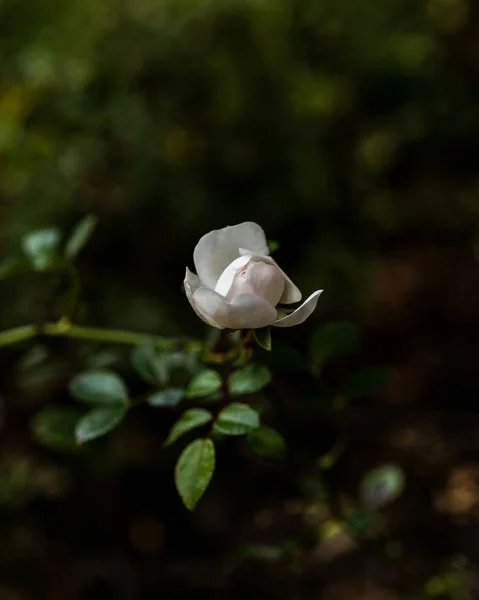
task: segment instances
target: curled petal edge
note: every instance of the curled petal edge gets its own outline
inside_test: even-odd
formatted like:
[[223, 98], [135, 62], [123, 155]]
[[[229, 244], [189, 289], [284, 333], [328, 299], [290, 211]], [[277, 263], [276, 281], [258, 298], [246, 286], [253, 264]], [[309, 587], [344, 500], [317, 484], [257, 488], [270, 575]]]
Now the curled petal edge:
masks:
[[317, 290], [306, 299], [297, 309], [285, 316], [273, 322], [272, 325], [278, 327], [289, 327], [301, 324], [313, 313], [316, 307], [319, 297], [324, 290]]
[[184, 282], [185, 292], [188, 300], [194, 311], [199, 318], [212, 327], [221, 328], [216, 322], [201, 311], [197, 301], [193, 297], [197, 290], [202, 289], [208, 289], [203, 286], [199, 277], [186, 268], [186, 272]]

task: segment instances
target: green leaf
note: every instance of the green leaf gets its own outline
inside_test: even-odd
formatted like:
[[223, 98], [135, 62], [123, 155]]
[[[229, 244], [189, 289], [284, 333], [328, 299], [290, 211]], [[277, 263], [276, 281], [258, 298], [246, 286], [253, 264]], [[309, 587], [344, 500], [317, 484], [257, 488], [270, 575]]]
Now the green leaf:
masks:
[[191, 380], [193, 376], [199, 372], [203, 368], [199, 362], [198, 357], [195, 355], [186, 351], [177, 351], [163, 351], [161, 355], [164, 360], [166, 367], [166, 373], [168, 385], [171, 387], [178, 387], [185, 388]]
[[335, 323], [327, 323], [318, 328], [313, 335], [311, 340], [310, 353], [313, 366], [316, 370], [322, 366], [327, 360], [344, 356], [354, 352], [359, 347], [360, 341], [360, 330], [356, 324], [345, 322], [337, 322]]
[[208, 439], [197, 439], [188, 445], [181, 454], [176, 464], [175, 471], [175, 484], [179, 494], [186, 508], [192, 511], [207, 488], [213, 475], [215, 467], [215, 449], [212, 440]]
[[61, 237], [61, 233], [59, 229], [55, 228], [49, 228], [31, 232], [24, 236], [22, 240], [22, 246], [25, 253], [36, 270], [43, 270], [51, 265], [57, 257], [57, 252]]
[[389, 369], [382, 367], [370, 367], [354, 373], [343, 383], [339, 391], [341, 395], [350, 398], [358, 397], [368, 392], [381, 387], [386, 384], [388, 378], [390, 373]]
[[208, 396], [210, 394], [220, 389], [222, 384], [221, 378], [217, 372], [211, 369], [208, 369], [203, 371], [194, 377], [188, 386], [185, 395], [187, 398]]
[[173, 372], [178, 371], [182, 373], [194, 373], [197, 369], [197, 358], [192, 354], [188, 352], [176, 350], [165, 353], [168, 370]]
[[271, 333], [271, 327], [266, 327], [262, 328], [253, 330], [253, 336], [256, 341], [260, 347], [267, 351], [271, 351], [272, 346]]
[[262, 426], [257, 429], [248, 435], [248, 445], [255, 454], [265, 459], [280, 460], [284, 460], [286, 453], [286, 446], [285, 441], [281, 434], [274, 429], [264, 426]]
[[274, 251], [278, 250], [280, 245], [278, 241], [272, 240], [268, 240], [267, 245], [268, 243], [268, 248], [270, 252], [271, 253], [276, 252]]
[[133, 348], [131, 355], [131, 361], [133, 366], [140, 376], [146, 381], [152, 384], [166, 385], [168, 378], [168, 370], [166, 356], [164, 353], [160, 353], [151, 345], [147, 344]]
[[180, 437], [186, 433], [211, 421], [213, 417], [212, 413], [206, 409], [202, 408], [193, 408], [186, 411], [172, 427], [164, 444], [166, 446], [170, 445]]
[[81, 417], [83, 413], [75, 408], [65, 407], [46, 407], [37, 413], [32, 420], [31, 424], [34, 437], [41, 444], [49, 448], [56, 450], [71, 450], [76, 447], [75, 428], [76, 424]]
[[401, 495], [405, 488], [405, 476], [403, 470], [397, 465], [388, 464], [382, 465], [368, 472], [361, 482], [359, 494], [362, 505], [369, 510], [375, 510], [383, 507], [393, 502]]
[[74, 258], [87, 243], [98, 223], [98, 217], [93, 214], [88, 214], [74, 227], [69, 237], [65, 247], [65, 255], [69, 258]]
[[126, 406], [128, 399], [128, 391], [122, 379], [113, 372], [106, 370], [91, 370], [78, 374], [70, 383], [70, 392], [76, 398], [89, 404], [109, 406], [115, 405]]
[[150, 406], [155, 407], [175, 407], [183, 400], [185, 392], [183, 388], [169, 388], [157, 392], [149, 396], [147, 402]]
[[214, 426], [215, 431], [227, 435], [242, 435], [247, 434], [258, 428], [260, 424], [258, 412], [246, 404], [236, 403], [231, 403], [220, 412]]
[[246, 366], [234, 372], [230, 378], [230, 390], [232, 395], [243, 395], [257, 392], [264, 388], [271, 380], [271, 374], [267, 366], [251, 363]]
[[77, 422], [75, 429], [75, 435], [77, 444], [81, 444], [97, 438], [113, 430], [123, 419], [127, 412], [127, 407], [118, 405], [116, 406], [101, 407], [93, 409], [89, 412]]

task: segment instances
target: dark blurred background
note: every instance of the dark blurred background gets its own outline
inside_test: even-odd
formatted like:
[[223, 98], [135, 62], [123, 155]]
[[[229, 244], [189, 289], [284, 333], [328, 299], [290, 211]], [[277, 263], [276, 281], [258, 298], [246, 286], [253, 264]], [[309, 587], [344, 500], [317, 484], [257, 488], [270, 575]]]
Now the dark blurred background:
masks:
[[[0, 600], [147, 600], [159, 598], [255, 598], [392, 600], [398, 598], [473, 598], [478, 594], [479, 542], [479, 217], [479, 6], [471, 0], [74, 0], [0, 1], [0, 249], [3, 257], [20, 254], [22, 237], [31, 230], [54, 225], [67, 232], [87, 212], [99, 215], [99, 226], [77, 261], [83, 288], [79, 320], [86, 324], [170, 335], [204, 336], [205, 329], [180, 291], [196, 240], [207, 231], [247, 220], [257, 221], [281, 246], [274, 256], [307, 296], [318, 287], [325, 290], [315, 315], [302, 327], [274, 332], [275, 340], [304, 353], [312, 330], [325, 320], [352, 320], [363, 329], [362, 350], [337, 367], [336, 376], [354, 366], [385, 363], [392, 369], [386, 385], [338, 415], [321, 414], [321, 406], [301, 399], [314, 396], [317, 384], [303, 375], [280, 372], [280, 386], [296, 426], [305, 465], [329, 449], [339, 427], [348, 429], [344, 452], [327, 478], [335, 494], [352, 494], [363, 472], [386, 460], [401, 464], [408, 477], [406, 492], [390, 508], [383, 540], [339, 538], [337, 552], [320, 540], [307, 555], [285, 565], [270, 555], [239, 561], [243, 547], [287, 540], [303, 529], [317, 530], [313, 509], [298, 486], [299, 471], [256, 459], [234, 444], [220, 460], [214, 483], [192, 516], [181, 506], [172, 484], [175, 450], [163, 452], [161, 445], [173, 415], [142, 406], [114, 433], [77, 453], [64, 455], [44, 449], [32, 439], [28, 422], [37, 409], [52, 401], [66, 402], [68, 377], [89, 364], [121, 364], [127, 350], [66, 340], [45, 341], [48, 358], [40, 368], [24, 369], [33, 343], [1, 349], [0, 520]], [[0, 328], [57, 317], [51, 302], [48, 277], [36, 273], [1, 281]]]

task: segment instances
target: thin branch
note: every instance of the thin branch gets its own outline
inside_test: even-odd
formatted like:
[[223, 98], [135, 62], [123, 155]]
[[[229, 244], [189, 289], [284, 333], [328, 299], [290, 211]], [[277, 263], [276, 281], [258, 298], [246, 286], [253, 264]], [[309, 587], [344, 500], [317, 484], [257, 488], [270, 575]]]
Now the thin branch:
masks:
[[158, 348], [165, 349], [183, 349], [195, 352], [202, 350], [203, 346], [201, 342], [185, 339], [177, 339], [122, 330], [79, 326], [70, 324], [66, 319], [53, 323], [48, 323], [38, 326], [31, 324], [10, 329], [0, 333], [0, 347], [11, 345], [41, 336], [58, 337], [131, 345], [151, 344]]

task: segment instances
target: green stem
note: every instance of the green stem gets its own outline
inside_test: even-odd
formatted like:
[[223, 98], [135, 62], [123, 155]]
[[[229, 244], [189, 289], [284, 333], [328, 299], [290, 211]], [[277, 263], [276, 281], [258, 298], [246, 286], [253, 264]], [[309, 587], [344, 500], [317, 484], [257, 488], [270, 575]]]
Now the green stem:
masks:
[[47, 323], [41, 326], [29, 325], [14, 328], [0, 333], [0, 347], [9, 345], [32, 339], [40, 335], [54, 337], [65, 337], [69, 338], [132, 345], [152, 344], [158, 348], [166, 349], [179, 348], [195, 351], [199, 351], [203, 348], [200, 342], [184, 339], [174, 339], [166, 337], [121, 330], [78, 326], [62, 321], [55, 323]]
[[0, 333], [0, 346], [5, 346], [18, 343], [35, 337], [38, 333], [38, 329], [33, 325], [28, 325], [24, 326], [21, 326], [14, 328], [8, 330]]
[[231, 340], [229, 332], [222, 330], [213, 350], [214, 351], [223, 353], [224, 360], [217, 364], [216, 370], [222, 381], [220, 391], [221, 397], [217, 404], [215, 414], [207, 435], [211, 437], [214, 431], [214, 425], [218, 418], [221, 412], [231, 400], [229, 388], [229, 378], [233, 368], [233, 363], [237, 356], [237, 348], [230, 349], [230, 344]]

